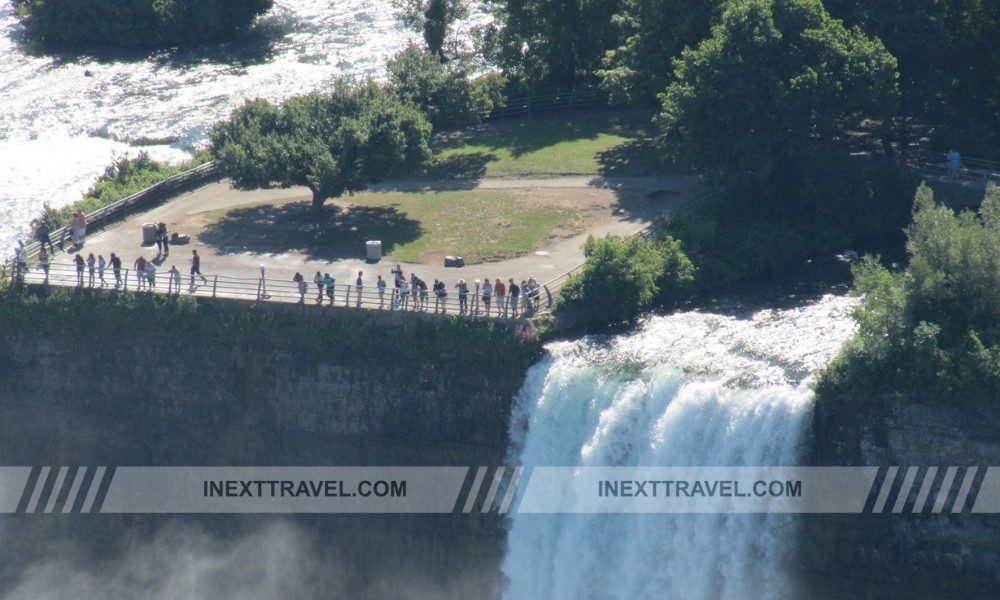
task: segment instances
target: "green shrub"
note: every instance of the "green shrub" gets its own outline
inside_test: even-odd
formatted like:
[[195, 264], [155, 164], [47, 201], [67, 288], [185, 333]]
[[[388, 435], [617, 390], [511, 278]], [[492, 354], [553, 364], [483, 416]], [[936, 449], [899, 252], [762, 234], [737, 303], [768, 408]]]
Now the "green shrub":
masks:
[[987, 189], [979, 215], [967, 211], [957, 215], [951, 209], [935, 204], [931, 190], [922, 185], [915, 196], [913, 222], [906, 230], [911, 261], [905, 272], [891, 272], [870, 257], [854, 267], [855, 289], [864, 296], [854, 315], [859, 330], [821, 376], [818, 388], [822, 397], [840, 393], [856, 397], [863, 392], [881, 391], [924, 392], [946, 398], [995, 401], [1000, 387], [1000, 248], [1000, 192], [994, 186]]
[[609, 235], [602, 239], [589, 237], [584, 247], [586, 261], [580, 273], [573, 275], [561, 289], [555, 310], [561, 321], [589, 328], [630, 321], [642, 312], [651, 309], [655, 302], [666, 303], [673, 301], [688, 288], [694, 277], [694, 267], [680, 248], [680, 242], [669, 238], [661, 242], [652, 242], [636, 236], [623, 238]]

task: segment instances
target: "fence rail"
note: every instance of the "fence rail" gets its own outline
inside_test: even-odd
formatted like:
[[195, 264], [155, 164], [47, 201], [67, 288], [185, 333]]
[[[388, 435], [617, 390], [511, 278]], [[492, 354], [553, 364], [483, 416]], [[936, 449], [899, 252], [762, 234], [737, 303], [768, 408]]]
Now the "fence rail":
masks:
[[389, 284], [383, 291], [372, 285], [356, 286], [355, 282], [335, 284], [331, 292], [324, 287], [321, 291], [314, 282], [306, 282], [305, 291], [300, 291], [298, 283], [285, 278], [265, 277], [235, 277], [220, 275], [192, 276], [187, 273], [157, 270], [151, 283], [146, 273], [132, 269], [121, 269], [117, 277], [110, 265], [101, 273], [96, 267], [92, 272], [86, 267], [79, 271], [73, 264], [51, 263], [47, 269], [36, 263], [23, 267], [7, 264], [2, 267], [3, 276], [10, 277], [14, 284], [54, 285], [95, 289], [174, 294], [271, 302], [297, 303], [326, 307], [403, 311], [447, 315], [514, 319], [531, 316], [539, 310], [545, 291], [538, 288], [524, 297], [516, 298], [491, 296], [487, 304], [476, 283], [471, 284], [464, 303], [453, 285], [440, 298], [430, 289], [404, 295]]
[[479, 117], [484, 121], [518, 117], [541, 113], [605, 107], [609, 106], [609, 93], [597, 90], [572, 90], [540, 95], [513, 97], [507, 99], [505, 106], [482, 114]]

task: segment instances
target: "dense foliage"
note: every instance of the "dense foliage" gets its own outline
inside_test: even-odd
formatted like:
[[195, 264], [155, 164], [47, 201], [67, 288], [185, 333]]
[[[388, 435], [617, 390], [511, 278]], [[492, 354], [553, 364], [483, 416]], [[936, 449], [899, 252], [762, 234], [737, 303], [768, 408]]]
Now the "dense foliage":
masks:
[[331, 93], [316, 93], [291, 97], [278, 107], [263, 99], [251, 100], [235, 111], [229, 119], [216, 125], [211, 135], [211, 152], [225, 173], [239, 189], [260, 189], [275, 184], [285, 186], [302, 185], [312, 190], [314, 210], [320, 210], [327, 199], [358, 191], [402, 171], [413, 171], [430, 158], [428, 143], [431, 127], [422, 113], [416, 108], [399, 100], [391, 91], [371, 81], [353, 85], [339, 80]]
[[892, 110], [896, 97], [895, 61], [878, 41], [869, 40], [857, 31], [849, 31], [827, 14], [819, 0], [746, 0], [727, 4], [720, 22], [697, 48], [685, 50], [677, 63], [676, 80], [666, 88], [660, 120], [665, 136], [665, 148], [672, 157], [716, 174], [726, 186], [739, 186], [748, 181], [765, 182], [775, 175], [784, 187], [788, 185], [788, 166], [806, 159], [828, 160], [830, 144], [861, 118], [884, 115]]
[[196, 43], [221, 38], [239, 28], [249, 26], [255, 18], [271, 9], [274, 0], [14, 0], [14, 4], [29, 31], [48, 42], [69, 43], [92, 43], [111, 46], [144, 47]]
[[422, 32], [427, 51], [442, 59], [446, 58], [446, 47], [451, 30], [456, 21], [468, 16], [468, 5], [466, 0], [393, 0], [394, 4], [401, 9], [401, 20], [412, 28]]
[[480, 122], [480, 114], [502, 105], [505, 81], [499, 74], [491, 73], [472, 78], [468, 66], [459, 61], [442, 62], [437, 55], [411, 44], [387, 63], [391, 88], [403, 102], [419, 107], [425, 114], [435, 130], [464, 127]]
[[912, 224], [906, 230], [911, 261], [905, 271], [890, 271], [874, 258], [867, 258], [854, 269], [855, 287], [864, 299], [854, 314], [859, 331], [822, 376], [819, 389], [822, 395], [862, 396], [889, 390], [971, 400], [995, 401], [1000, 393], [1000, 263], [1000, 190], [990, 186], [978, 214], [967, 212], [956, 215], [951, 209], [935, 204], [932, 192], [923, 185], [916, 194]]
[[694, 280], [694, 267], [682, 250], [679, 242], [668, 238], [660, 242], [652, 242], [637, 236], [623, 238], [609, 235], [601, 239], [589, 237], [584, 247], [586, 261], [580, 272], [572, 276], [561, 289], [555, 311], [558, 317], [572, 324], [589, 328], [630, 321], [655, 305], [676, 301]]

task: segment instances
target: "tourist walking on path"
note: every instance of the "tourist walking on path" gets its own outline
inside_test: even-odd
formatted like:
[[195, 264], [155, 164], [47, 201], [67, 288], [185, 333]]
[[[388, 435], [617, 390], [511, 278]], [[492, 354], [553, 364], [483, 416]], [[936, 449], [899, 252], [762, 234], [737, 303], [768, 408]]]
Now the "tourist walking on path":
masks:
[[192, 257], [190, 260], [191, 264], [190, 275], [190, 287], [194, 288], [195, 275], [201, 277], [203, 283], [207, 284], [207, 279], [201, 272], [201, 261], [197, 251], [198, 250], [192, 249]]
[[297, 271], [293, 277], [293, 282], [295, 282], [298, 290], [300, 294], [300, 299], [299, 303], [304, 305], [304, 300], [307, 289], [307, 285], [305, 280], [302, 274]]
[[110, 255], [109, 261], [112, 267], [114, 277], [116, 281], [115, 289], [119, 289], [121, 286], [121, 271], [122, 265], [120, 257], [116, 256], [116, 254], [112, 252]]
[[959, 171], [961, 160], [959, 152], [951, 148], [946, 156], [948, 167], [948, 177], [956, 181], [959, 179]]
[[77, 210], [74, 215], [71, 225], [71, 237], [74, 247], [82, 246], [85, 239], [87, 227], [87, 222], [86, 217], [82, 210]]
[[29, 257], [27, 248], [22, 240], [18, 240], [18, 246], [15, 250], [15, 259], [16, 265], [14, 275], [15, 281], [21, 281], [23, 282], [27, 272], [28, 259]]

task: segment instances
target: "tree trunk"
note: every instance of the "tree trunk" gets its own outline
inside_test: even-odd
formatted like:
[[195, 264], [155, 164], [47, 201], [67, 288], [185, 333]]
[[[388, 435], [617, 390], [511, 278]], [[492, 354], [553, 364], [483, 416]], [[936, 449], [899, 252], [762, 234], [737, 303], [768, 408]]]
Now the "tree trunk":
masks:
[[321, 214], [323, 211], [323, 207], [327, 197], [319, 191], [315, 189], [311, 189], [312, 193], [312, 209], [315, 214]]

